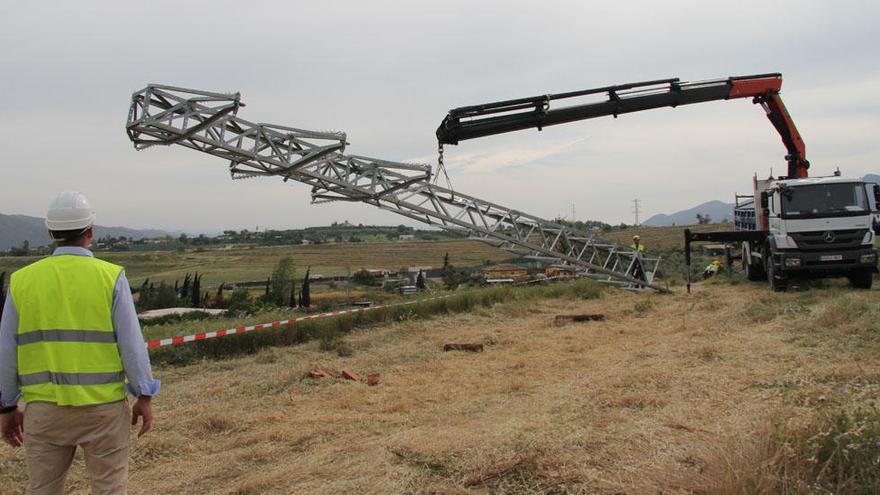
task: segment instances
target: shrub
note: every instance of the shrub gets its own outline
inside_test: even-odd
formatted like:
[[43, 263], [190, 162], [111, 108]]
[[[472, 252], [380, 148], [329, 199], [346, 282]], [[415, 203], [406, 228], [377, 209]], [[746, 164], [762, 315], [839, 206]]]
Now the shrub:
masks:
[[250, 297], [249, 291], [244, 288], [237, 288], [232, 293], [229, 300], [228, 311], [231, 313], [245, 312], [243, 313], [253, 312], [254, 308], [254, 304]]
[[350, 279], [355, 283], [368, 286], [372, 286], [375, 285], [375, 278], [373, 274], [364, 269], [355, 272]]
[[277, 306], [283, 306], [288, 305], [295, 278], [295, 266], [292, 258], [283, 258], [278, 263], [272, 273], [270, 291], [268, 299]]
[[323, 351], [331, 351], [336, 353], [340, 357], [348, 357], [353, 355], [353, 350], [350, 344], [341, 337], [337, 335], [333, 336], [322, 337], [318, 348]]
[[859, 408], [852, 411], [845, 410], [826, 412], [814, 427], [815, 433], [807, 441], [807, 450], [811, 455], [810, 460], [814, 460], [812, 472], [816, 483], [835, 493], [870, 494], [880, 493], [880, 415], [874, 406], [869, 409]]
[[138, 309], [142, 311], [146, 310], [176, 307], [181, 305], [173, 286], [166, 284], [163, 280], [157, 288], [151, 285], [142, 288], [139, 292]]
[[204, 311], [192, 311], [181, 314], [170, 314], [153, 318], [140, 319], [141, 324], [153, 326], [186, 321], [195, 321], [209, 318], [213, 315]]

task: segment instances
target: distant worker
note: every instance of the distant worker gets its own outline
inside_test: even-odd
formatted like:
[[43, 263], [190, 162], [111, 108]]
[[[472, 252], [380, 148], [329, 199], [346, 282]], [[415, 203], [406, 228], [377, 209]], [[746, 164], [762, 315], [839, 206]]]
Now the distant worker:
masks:
[[632, 236], [632, 243], [629, 247], [637, 253], [633, 261], [628, 274], [634, 278], [641, 280], [645, 280], [645, 276], [642, 264], [641, 256], [644, 252], [644, 245], [640, 241], [640, 236], [637, 234]]
[[639, 252], [642, 253], [645, 251], [644, 246], [640, 241], [640, 236], [636, 234], [637, 235], [633, 235], [632, 239], [632, 243], [630, 246], [630, 248]]
[[[93, 494], [123, 494], [127, 488], [130, 437], [128, 428], [142, 418], [141, 436], [152, 429], [151, 397], [158, 393], [161, 384], [153, 376], [128, 282], [121, 267], [94, 258], [89, 248], [93, 235], [95, 212], [81, 193], [64, 191], [51, 203], [45, 224], [57, 246], [52, 255], [19, 270], [12, 275], [0, 325], [0, 426], [4, 440], [13, 447], [24, 445], [29, 478], [27, 494], [63, 494], [66, 475], [78, 446], [82, 448]], [[138, 398], [129, 412], [126, 398], [126, 390]], [[24, 412], [18, 410], [19, 397], [26, 404]]]
[[721, 268], [722, 262], [718, 259], [714, 259], [705, 269], [703, 273], [703, 279], [707, 279], [717, 274]]

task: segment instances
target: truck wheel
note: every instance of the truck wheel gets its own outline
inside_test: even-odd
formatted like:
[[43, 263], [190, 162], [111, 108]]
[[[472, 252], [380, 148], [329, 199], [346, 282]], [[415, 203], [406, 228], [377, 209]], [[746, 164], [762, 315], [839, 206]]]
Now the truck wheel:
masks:
[[787, 290], [786, 280], [777, 277], [776, 272], [770, 251], [767, 251], [767, 262], [766, 271], [767, 277], [771, 290], [778, 292]]
[[749, 262], [750, 256], [750, 244], [746, 243], [743, 243], [742, 250], [742, 267], [748, 281], [757, 281], [764, 280], [765, 274], [762, 264], [754, 264]]
[[748, 281], [759, 281], [764, 279], [764, 271], [762, 267], [758, 265], [750, 264], [744, 258], [743, 263], [743, 268]]
[[848, 277], [851, 286], [855, 288], [862, 289], [870, 289], [872, 285], [873, 279], [873, 273], [870, 269], [866, 269], [853, 272]]

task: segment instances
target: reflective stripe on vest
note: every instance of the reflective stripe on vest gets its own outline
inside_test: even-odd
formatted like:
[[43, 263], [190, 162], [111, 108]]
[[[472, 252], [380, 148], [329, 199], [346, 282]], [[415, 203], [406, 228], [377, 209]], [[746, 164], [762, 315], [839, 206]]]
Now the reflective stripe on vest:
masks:
[[100, 342], [105, 343], [112, 342], [116, 342], [115, 336], [112, 332], [85, 330], [36, 330], [19, 335], [16, 335], [17, 345], [24, 345], [39, 342]]
[[106, 384], [124, 380], [124, 373], [120, 372], [110, 373], [54, 373], [47, 371], [25, 375], [20, 375], [19, 378], [21, 386], [26, 386], [37, 385], [47, 383], [53, 383], [57, 385], [93, 385]]
[[61, 405], [90, 405], [122, 400], [125, 396], [123, 367], [116, 342], [111, 315], [114, 287], [123, 268], [91, 257], [67, 255], [45, 258], [14, 273], [10, 280], [10, 292], [19, 317], [19, 324], [17, 332], [18, 371], [22, 394], [25, 402], [46, 401]]

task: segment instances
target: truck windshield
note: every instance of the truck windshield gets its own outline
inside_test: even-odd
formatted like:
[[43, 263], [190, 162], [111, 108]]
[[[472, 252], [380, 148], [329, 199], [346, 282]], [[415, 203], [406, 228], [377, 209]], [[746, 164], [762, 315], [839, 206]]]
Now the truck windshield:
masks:
[[780, 193], [783, 218], [806, 218], [862, 215], [868, 213], [868, 205], [864, 185], [859, 183], [838, 183], [791, 187]]

